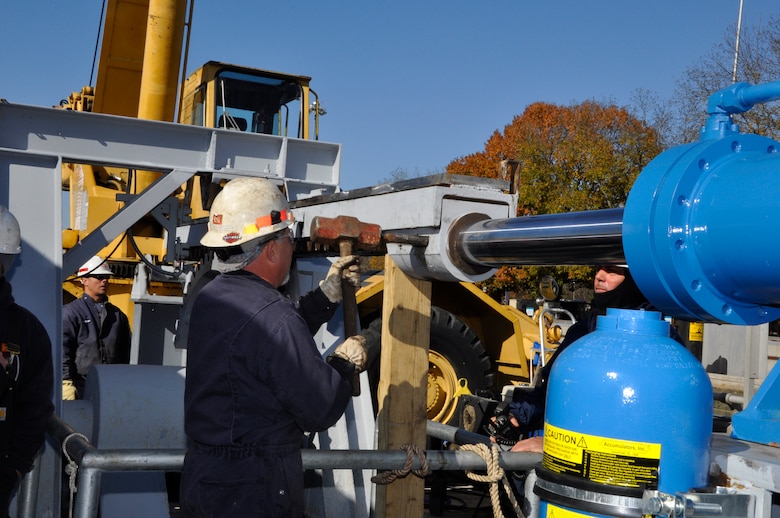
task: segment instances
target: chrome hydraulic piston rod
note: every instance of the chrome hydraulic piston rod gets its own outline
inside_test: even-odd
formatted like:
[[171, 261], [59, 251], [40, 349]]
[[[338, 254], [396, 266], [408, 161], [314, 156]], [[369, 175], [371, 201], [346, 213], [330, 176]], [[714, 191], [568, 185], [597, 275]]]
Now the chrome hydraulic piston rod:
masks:
[[506, 265], [578, 265], [619, 264], [625, 263], [622, 241], [623, 209], [607, 209], [594, 211], [543, 215], [467, 222], [462, 225], [454, 225], [450, 235], [450, 249], [463, 261], [472, 265], [495, 267]]

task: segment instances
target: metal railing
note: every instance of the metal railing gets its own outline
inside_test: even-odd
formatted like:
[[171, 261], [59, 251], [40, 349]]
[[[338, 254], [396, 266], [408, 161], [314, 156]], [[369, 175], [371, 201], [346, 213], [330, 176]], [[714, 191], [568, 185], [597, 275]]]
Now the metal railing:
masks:
[[[55, 414], [49, 421], [48, 432], [60, 446], [65, 443], [65, 453], [77, 466], [77, 492], [72, 515], [77, 518], [97, 517], [100, 492], [101, 476], [104, 471], [161, 471], [176, 472], [181, 471], [185, 453], [184, 449], [150, 449], [140, 450], [118, 449], [102, 450], [97, 448]], [[303, 469], [370, 469], [382, 471], [403, 469], [408, 461], [408, 453], [402, 450], [323, 450], [303, 449], [302, 454]], [[429, 470], [486, 470], [486, 461], [476, 453], [469, 451], [429, 450], [424, 452]], [[428, 420], [427, 435], [457, 444], [491, 444], [488, 437]], [[541, 461], [541, 454], [501, 452], [499, 464], [504, 470], [519, 471], [530, 470]], [[24, 509], [20, 511], [20, 518], [33, 518], [35, 514], [34, 500], [40, 466], [38, 462], [35, 469], [27, 476], [20, 494], [21, 500], [33, 506], [22, 504]], [[416, 456], [412, 462], [411, 470], [422, 469], [422, 460]]]

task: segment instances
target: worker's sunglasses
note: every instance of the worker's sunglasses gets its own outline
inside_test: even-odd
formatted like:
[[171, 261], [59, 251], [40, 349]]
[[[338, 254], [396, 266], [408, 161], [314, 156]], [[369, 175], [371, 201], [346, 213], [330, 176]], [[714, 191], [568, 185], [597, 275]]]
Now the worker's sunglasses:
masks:
[[90, 278], [94, 278], [98, 280], [106, 280], [110, 279], [110, 275], [88, 275], [85, 277]]

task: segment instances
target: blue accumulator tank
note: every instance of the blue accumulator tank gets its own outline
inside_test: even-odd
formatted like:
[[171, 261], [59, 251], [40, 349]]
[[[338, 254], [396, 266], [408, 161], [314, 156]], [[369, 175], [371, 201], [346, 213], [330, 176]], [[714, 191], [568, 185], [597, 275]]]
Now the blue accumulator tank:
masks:
[[703, 367], [691, 353], [669, 336], [669, 325], [658, 312], [609, 309], [606, 316], [599, 316], [596, 330], [570, 345], [557, 359], [551, 372], [547, 396], [543, 463], [537, 470], [538, 479], [534, 490], [541, 498], [540, 516], [564, 515], [568, 512], [596, 516], [640, 516], [643, 491], [647, 489], [673, 494], [707, 486], [708, 480], [713, 411], [713, 397], [711, 383]]

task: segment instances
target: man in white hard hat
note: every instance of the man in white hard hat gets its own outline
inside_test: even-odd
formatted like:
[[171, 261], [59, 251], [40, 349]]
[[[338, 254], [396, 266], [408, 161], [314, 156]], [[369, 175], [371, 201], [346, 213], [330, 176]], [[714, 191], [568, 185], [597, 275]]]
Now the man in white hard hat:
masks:
[[100, 256], [94, 256], [78, 269], [77, 275], [83, 286], [84, 292], [81, 297], [64, 306], [62, 312], [63, 340], [62, 376], [63, 382], [63, 400], [74, 400], [83, 397], [87, 374], [93, 365], [128, 363], [130, 356], [131, 333], [128, 318], [118, 307], [110, 303], [107, 294], [109, 280], [113, 273]]
[[11, 285], [6, 278], [16, 256], [21, 253], [20, 228], [16, 219], [4, 206], [0, 207], [0, 515], [7, 516], [10, 498], [22, 475], [32, 469], [34, 459], [43, 444], [46, 424], [54, 408], [52, 403], [53, 373], [51, 342], [45, 329], [34, 315], [14, 302]]
[[332, 266], [321, 286], [305, 297], [297, 306], [277, 290], [288, 278], [295, 243], [290, 228], [293, 222], [286, 199], [272, 182], [252, 177], [231, 180], [214, 200], [209, 216], [209, 230], [200, 243], [213, 249], [223, 262], [223, 271], [199, 291], [192, 308], [187, 345], [187, 372], [185, 386], [185, 429], [191, 444], [185, 457], [181, 485], [183, 510], [198, 517], [303, 516], [303, 473], [300, 450], [304, 431], [318, 431], [328, 428], [340, 418], [352, 396], [354, 373], [363, 371], [367, 359], [363, 337], [348, 337], [325, 362], [312, 337], [313, 324], [330, 318], [341, 298], [341, 275], [360, 276], [351, 258], [340, 259]]

